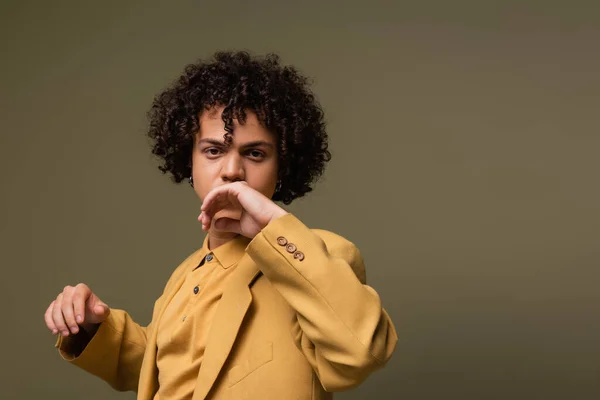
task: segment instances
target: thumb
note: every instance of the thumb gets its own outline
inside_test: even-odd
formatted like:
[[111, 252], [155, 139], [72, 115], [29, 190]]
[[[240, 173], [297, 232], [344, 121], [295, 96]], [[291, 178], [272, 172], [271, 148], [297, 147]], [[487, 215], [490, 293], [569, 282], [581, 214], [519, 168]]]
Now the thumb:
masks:
[[215, 221], [214, 225], [216, 229], [223, 231], [232, 232], [232, 233], [241, 234], [241, 224], [239, 220], [224, 217], [219, 219]]
[[85, 318], [86, 322], [90, 323], [95, 324], [103, 322], [110, 313], [110, 308], [103, 302], [94, 294], [93, 292], [86, 303], [86, 309], [87, 307]]
[[95, 305], [93, 311], [96, 316], [103, 317], [107, 317], [110, 313], [110, 309], [106, 304], [102, 303], [103, 304], [99, 304]]

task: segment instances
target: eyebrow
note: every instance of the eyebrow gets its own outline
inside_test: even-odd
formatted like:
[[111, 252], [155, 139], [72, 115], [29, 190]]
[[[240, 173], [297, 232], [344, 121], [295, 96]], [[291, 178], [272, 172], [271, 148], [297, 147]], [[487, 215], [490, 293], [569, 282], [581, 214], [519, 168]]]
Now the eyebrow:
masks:
[[265, 147], [272, 148], [274, 147], [273, 144], [266, 141], [263, 141], [259, 140], [257, 141], [253, 141], [242, 145], [241, 148], [245, 149], [255, 147]]
[[219, 141], [214, 139], [202, 139], [198, 141], [198, 144], [205, 143], [211, 144], [217, 146], [225, 147], [225, 143], [223, 141]]
[[[259, 141], [254, 141], [246, 143], [241, 146], [239, 146], [243, 149], [245, 149], [255, 147], [259, 147], [263, 146], [264, 147], [273, 148], [274, 146], [273, 144], [266, 141], [258, 140]], [[221, 141], [214, 139], [210, 139], [206, 138], [198, 141], [199, 144], [204, 143], [210, 144], [221, 147], [227, 147], [224, 142], [225, 141]]]

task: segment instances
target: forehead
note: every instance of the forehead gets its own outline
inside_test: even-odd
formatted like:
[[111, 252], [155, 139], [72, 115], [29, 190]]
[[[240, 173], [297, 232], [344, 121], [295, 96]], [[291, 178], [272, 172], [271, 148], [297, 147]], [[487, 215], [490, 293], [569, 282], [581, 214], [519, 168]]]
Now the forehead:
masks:
[[[245, 123], [241, 124], [237, 119], [233, 119], [233, 136], [232, 134], [233, 143], [242, 143], [250, 141], [255, 141], [259, 140], [273, 142], [275, 141], [275, 136], [261, 124], [254, 112], [247, 110]], [[199, 122], [200, 128], [196, 139], [209, 139], [222, 140], [226, 132], [224, 123], [222, 119], [222, 109], [213, 109], [202, 112], [199, 116]]]

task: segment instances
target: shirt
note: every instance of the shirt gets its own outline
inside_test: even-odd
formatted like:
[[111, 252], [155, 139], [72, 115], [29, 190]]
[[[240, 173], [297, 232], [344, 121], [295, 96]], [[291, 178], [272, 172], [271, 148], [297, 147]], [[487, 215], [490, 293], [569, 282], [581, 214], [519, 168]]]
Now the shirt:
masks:
[[202, 251], [208, 253], [199, 265], [190, 268], [181, 287], [166, 308], [157, 328], [157, 362], [159, 387], [154, 399], [192, 399], [199, 370], [202, 362], [208, 335], [213, 317], [217, 311], [218, 305], [229, 277], [235, 273], [237, 262], [241, 259], [250, 240], [241, 235], [211, 251], [207, 247], [208, 238], [205, 239]]

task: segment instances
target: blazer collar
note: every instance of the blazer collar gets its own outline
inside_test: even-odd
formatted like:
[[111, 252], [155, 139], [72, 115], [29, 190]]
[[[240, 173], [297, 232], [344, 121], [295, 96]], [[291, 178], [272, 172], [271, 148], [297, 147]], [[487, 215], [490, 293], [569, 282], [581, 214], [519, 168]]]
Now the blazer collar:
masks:
[[204, 239], [203, 246], [201, 250], [203, 257], [211, 252], [222, 267], [226, 269], [238, 262], [244, 256], [246, 248], [252, 239], [239, 235], [228, 242], [211, 251], [208, 247], [208, 234]]

